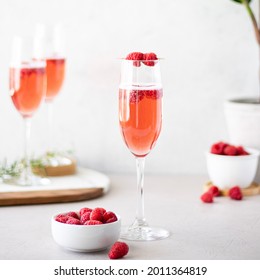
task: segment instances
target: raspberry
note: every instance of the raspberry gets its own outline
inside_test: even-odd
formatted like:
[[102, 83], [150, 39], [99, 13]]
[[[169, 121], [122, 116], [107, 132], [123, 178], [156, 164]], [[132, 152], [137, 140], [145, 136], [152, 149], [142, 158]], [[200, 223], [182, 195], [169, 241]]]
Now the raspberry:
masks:
[[95, 220], [89, 220], [85, 222], [84, 225], [98, 225], [103, 224], [101, 221]]
[[94, 208], [91, 213], [90, 216], [90, 220], [96, 220], [102, 222], [104, 221], [104, 213], [107, 211], [103, 208]]
[[80, 221], [77, 219], [73, 217], [69, 217], [66, 223], [67, 224], [81, 225]]
[[132, 90], [130, 94], [130, 103], [137, 103], [141, 101], [144, 97], [145, 96], [144, 91], [140, 90]]
[[67, 215], [65, 214], [59, 214], [55, 217], [58, 218], [63, 217], [67, 217]]
[[81, 208], [79, 212], [80, 217], [81, 216], [87, 212], [91, 212], [93, 210], [89, 208]]
[[117, 217], [113, 212], [109, 211], [107, 211], [106, 213], [105, 211], [103, 218], [104, 216], [104, 222], [107, 223], [111, 223], [117, 221]]
[[23, 78], [28, 77], [33, 74], [37, 74], [35, 75], [39, 74], [40, 75], [45, 74], [45, 68], [22, 68], [20, 71], [20, 77]]
[[129, 249], [128, 245], [126, 243], [122, 242], [116, 242], [111, 248], [108, 254], [109, 258], [112, 259], [118, 259], [123, 257], [128, 254]]
[[162, 89], [158, 89], [156, 90], [145, 90], [143, 91], [146, 97], [149, 98], [154, 99], [158, 99], [162, 97], [163, 96], [163, 92]]
[[230, 189], [228, 194], [231, 199], [238, 200], [242, 200], [243, 196], [243, 195], [239, 186], [235, 186]]
[[143, 63], [148, 66], [154, 66], [155, 64], [154, 60], [158, 60], [157, 55], [154, 53], [145, 53], [147, 54], [143, 54]]
[[224, 150], [228, 144], [223, 142], [219, 142], [214, 144], [211, 146], [211, 153], [216, 154], [222, 155], [224, 154]]
[[237, 149], [235, 146], [229, 145], [225, 147], [224, 150], [224, 155], [233, 156], [237, 155], [238, 154]]
[[134, 60], [133, 65], [137, 67], [140, 67], [141, 65], [140, 59], [141, 60], [143, 60], [143, 53], [139, 52], [131, 52], [133, 53], [129, 53], [126, 58], [126, 60]]
[[60, 214], [55, 217], [55, 221], [61, 222], [62, 223], [66, 223], [69, 218], [69, 217], [62, 214]]
[[87, 221], [90, 220], [90, 216], [91, 212], [86, 212], [80, 217], [80, 221], [82, 225], [83, 224]]
[[218, 187], [214, 186], [211, 186], [213, 187], [209, 187], [211, 188], [207, 191], [213, 195], [213, 197], [218, 196], [220, 196], [220, 192]]
[[237, 149], [237, 154], [240, 155], [248, 155], [250, 154], [246, 151], [244, 149], [242, 146], [238, 146]]
[[203, 202], [206, 203], [212, 203], [213, 201], [213, 194], [210, 192], [205, 192], [205, 193], [200, 196], [202, 197], [200, 197]]
[[69, 211], [66, 215], [66, 216], [76, 218], [74, 219], [79, 219], [79, 217], [77, 213], [72, 211], [70, 213]]

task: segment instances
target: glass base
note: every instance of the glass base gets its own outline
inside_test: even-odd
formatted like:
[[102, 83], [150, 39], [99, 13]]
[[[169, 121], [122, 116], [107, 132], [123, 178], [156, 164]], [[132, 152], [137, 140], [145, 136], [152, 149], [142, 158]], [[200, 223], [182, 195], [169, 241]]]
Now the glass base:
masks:
[[145, 226], [131, 226], [129, 227], [123, 228], [120, 237], [122, 239], [133, 241], [151, 241], [164, 239], [169, 237], [170, 236], [170, 232], [168, 230], [161, 228]]
[[22, 186], [39, 186], [46, 185], [50, 184], [50, 180], [48, 178], [44, 178], [37, 176], [31, 175], [33, 176], [26, 177], [22, 177], [22, 176], [13, 181], [14, 184]]

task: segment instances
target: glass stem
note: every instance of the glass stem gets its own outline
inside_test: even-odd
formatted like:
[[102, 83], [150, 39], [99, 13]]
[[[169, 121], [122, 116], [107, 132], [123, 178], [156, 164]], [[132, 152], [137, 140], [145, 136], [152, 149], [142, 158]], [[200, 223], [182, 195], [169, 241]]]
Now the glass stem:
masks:
[[53, 132], [54, 134], [53, 127], [53, 102], [51, 101], [46, 101], [47, 108], [48, 120], [48, 136], [47, 151], [49, 152], [53, 152]]
[[138, 192], [137, 199], [137, 204], [136, 219], [135, 224], [136, 222], [138, 226], [141, 226], [146, 225], [144, 214], [144, 174], [145, 158], [143, 157], [136, 157], [137, 178], [137, 188]]
[[29, 117], [24, 117], [24, 132], [25, 130], [24, 137], [25, 137], [24, 142], [24, 162], [25, 164], [24, 175], [27, 180], [29, 178], [31, 174], [30, 157], [30, 147], [31, 129], [31, 118]]

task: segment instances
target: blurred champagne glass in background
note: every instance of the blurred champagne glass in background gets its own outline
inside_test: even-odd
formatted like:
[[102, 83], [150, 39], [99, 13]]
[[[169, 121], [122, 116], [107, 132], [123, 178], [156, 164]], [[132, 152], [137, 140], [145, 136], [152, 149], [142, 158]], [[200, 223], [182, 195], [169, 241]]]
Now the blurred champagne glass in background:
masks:
[[11, 62], [9, 72], [9, 89], [11, 98], [16, 109], [20, 114], [24, 120], [25, 134], [24, 156], [23, 161], [23, 168], [19, 177], [14, 180], [16, 184], [24, 186], [40, 185], [49, 183], [48, 179], [39, 177], [34, 175], [31, 169], [30, 158], [30, 152], [31, 120], [34, 114], [38, 109], [46, 94], [46, 63], [42, 60], [33, 60], [33, 49], [37, 50], [35, 45], [34, 48], [32, 39], [25, 39], [17, 36], [13, 38]]
[[62, 42], [62, 27], [59, 23], [52, 26], [48, 26], [41, 24], [37, 24], [36, 29], [34, 41], [34, 58], [37, 60], [44, 60], [46, 63], [47, 89], [45, 99], [45, 103], [47, 107], [48, 120], [47, 141], [47, 146], [46, 157], [48, 160], [48, 165], [53, 166], [66, 165], [71, 164], [71, 160], [69, 158], [58, 153], [54, 145], [54, 131], [53, 118], [54, 110], [53, 105], [55, 100], [57, 96], [61, 91], [65, 76], [65, 72], [66, 60], [64, 53], [64, 46]]

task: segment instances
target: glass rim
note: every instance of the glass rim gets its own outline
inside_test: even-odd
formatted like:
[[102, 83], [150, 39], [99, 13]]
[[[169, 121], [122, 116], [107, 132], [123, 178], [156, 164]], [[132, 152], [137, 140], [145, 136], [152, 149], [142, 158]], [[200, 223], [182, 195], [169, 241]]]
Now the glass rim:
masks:
[[164, 60], [164, 58], [160, 58], [148, 60], [138, 60], [136, 59], [137, 60], [133, 59], [129, 60], [131, 59], [121, 58], [117, 58], [120, 60], [124, 60], [129, 62], [133, 61], [131, 62], [138, 62], [136, 61], [145, 62], [155, 62], [159, 61]]
[[43, 62], [43, 60], [39, 61], [29, 60], [23, 60], [25, 61], [16, 62], [12, 62], [9, 64], [9, 68], [46, 68], [46, 63], [45, 59]]

